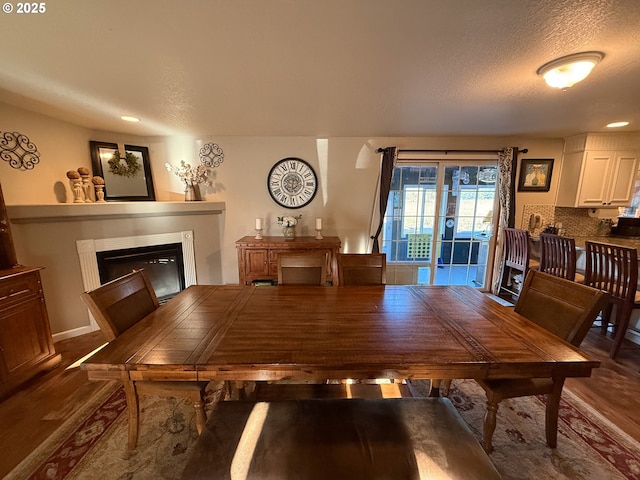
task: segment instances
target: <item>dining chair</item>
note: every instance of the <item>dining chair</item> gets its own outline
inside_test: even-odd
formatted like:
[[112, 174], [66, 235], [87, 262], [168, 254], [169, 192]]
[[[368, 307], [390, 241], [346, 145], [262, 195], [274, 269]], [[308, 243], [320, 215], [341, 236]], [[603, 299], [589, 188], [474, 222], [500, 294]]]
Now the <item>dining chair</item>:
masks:
[[[140, 269], [113, 280], [91, 291], [81, 294], [81, 298], [86, 305], [108, 341], [113, 341], [125, 331], [156, 310], [160, 305], [149, 278], [144, 270]], [[187, 398], [192, 402], [196, 413], [196, 428], [200, 434], [206, 422], [204, 395], [208, 382], [186, 381], [148, 381], [137, 380], [130, 382], [124, 382], [128, 408], [128, 449], [136, 449], [139, 427], [139, 409], [138, 396], [143, 395], [155, 395], [169, 397]]]
[[[639, 308], [640, 296], [637, 291], [638, 269], [638, 261], [637, 250], [633, 248], [590, 241], [585, 241], [585, 247], [586, 253], [585, 284], [606, 291], [609, 295], [609, 302], [603, 310], [601, 328], [602, 333], [606, 334], [611, 323], [614, 335], [612, 347], [609, 354], [612, 359], [616, 358], [626, 333], [633, 308]], [[616, 307], [614, 320], [612, 320], [613, 305]]]
[[[607, 294], [601, 290], [535, 270], [530, 270], [523, 285], [522, 291], [515, 306], [514, 310], [529, 320], [571, 344], [578, 347], [588, 332], [597, 315], [607, 299]], [[557, 448], [557, 430], [559, 405], [564, 381], [563, 377], [547, 378], [515, 379], [477, 379], [477, 383], [484, 389], [487, 397], [487, 410], [484, 417], [483, 434], [483, 444], [487, 453], [492, 451], [492, 437], [496, 427], [496, 417], [499, 404], [502, 400], [522, 396], [547, 395], [545, 422], [546, 440], [549, 447]]]
[[278, 281], [278, 285], [326, 285], [327, 257], [326, 253], [319, 253], [315, 252], [301, 253], [279, 253], [277, 261]]
[[337, 258], [338, 266], [338, 279], [339, 285], [382, 285], [386, 284], [386, 254], [382, 253], [376, 254], [372, 253], [370, 254], [338, 254]]
[[546, 273], [569, 280], [584, 283], [584, 276], [576, 272], [576, 260], [577, 256], [576, 252], [575, 239], [548, 233], [540, 233], [540, 257], [539, 270]]
[[526, 277], [530, 267], [530, 251], [529, 234], [527, 230], [506, 227], [504, 231], [503, 277], [500, 289], [500, 293], [505, 292], [515, 298], [519, 297], [523, 282]]

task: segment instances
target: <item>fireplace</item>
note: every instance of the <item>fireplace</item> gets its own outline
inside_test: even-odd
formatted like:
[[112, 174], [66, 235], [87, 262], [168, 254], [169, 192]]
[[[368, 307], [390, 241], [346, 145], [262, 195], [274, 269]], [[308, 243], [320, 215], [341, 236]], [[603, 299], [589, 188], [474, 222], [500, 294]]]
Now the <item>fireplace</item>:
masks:
[[[76, 243], [85, 292], [90, 291], [111, 280], [131, 271], [135, 268], [144, 268], [148, 274], [160, 301], [166, 301], [183, 289], [196, 283], [196, 275], [193, 236], [193, 231], [185, 231], [161, 234], [97, 239], [79, 240]], [[98, 329], [95, 319], [90, 318], [93, 329]]]
[[120, 277], [137, 269], [144, 269], [150, 280], [160, 303], [164, 303], [170, 299], [185, 288], [183, 257], [181, 243], [158, 245], [96, 252], [100, 281], [103, 284]]

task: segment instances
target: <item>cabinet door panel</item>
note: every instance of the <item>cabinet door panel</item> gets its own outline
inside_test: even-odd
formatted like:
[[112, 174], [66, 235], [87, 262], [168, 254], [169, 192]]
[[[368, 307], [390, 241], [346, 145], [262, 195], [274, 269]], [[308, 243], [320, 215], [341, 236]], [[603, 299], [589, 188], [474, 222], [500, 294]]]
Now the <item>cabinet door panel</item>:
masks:
[[613, 152], [587, 152], [585, 158], [582, 174], [579, 196], [577, 202], [579, 206], [584, 206], [601, 207], [607, 203], [607, 193], [609, 189], [609, 184], [606, 180], [609, 176], [613, 158]]
[[254, 276], [255, 275], [268, 275], [268, 250], [253, 250], [249, 249], [245, 251], [245, 263], [246, 275]]
[[21, 370], [29, 368], [44, 357], [52, 353], [47, 338], [47, 333], [43, 324], [44, 313], [42, 304], [39, 298], [14, 306], [0, 313], [0, 344], [3, 354], [2, 377], [14, 375]]
[[633, 193], [633, 187], [635, 183], [637, 167], [638, 167], [638, 155], [634, 152], [620, 152], [616, 154], [615, 169], [613, 173], [611, 186], [608, 201], [613, 206], [629, 206]]

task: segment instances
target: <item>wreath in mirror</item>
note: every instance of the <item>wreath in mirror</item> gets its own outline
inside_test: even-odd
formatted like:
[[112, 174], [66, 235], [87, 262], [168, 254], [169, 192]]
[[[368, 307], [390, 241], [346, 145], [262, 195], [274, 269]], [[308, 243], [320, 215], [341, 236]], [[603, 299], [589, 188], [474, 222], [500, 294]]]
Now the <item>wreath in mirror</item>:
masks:
[[132, 152], [126, 152], [125, 155], [124, 162], [121, 158], [120, 153], [117, 149], [108, 161], [109, 168], [109, 172], [115, 175], [129, 177], [133, 177], [137, 174], [141, 167], [137, 157]]

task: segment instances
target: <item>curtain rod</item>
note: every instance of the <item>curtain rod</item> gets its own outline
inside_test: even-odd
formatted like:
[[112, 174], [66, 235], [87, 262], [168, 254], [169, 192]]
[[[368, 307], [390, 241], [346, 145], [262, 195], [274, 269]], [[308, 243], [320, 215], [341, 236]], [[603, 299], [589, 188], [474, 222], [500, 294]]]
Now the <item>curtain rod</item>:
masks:
[[[492, 150], [459, 150], [455, 149], [441, 150], [433, 149], [435, 150], [398, 150], [398, 153], [408, 153], [406, 152], [415, 153], [443, 153], [445, 154], [452, 153], [499, 153], [504, 151], [504, 149]], [[528, 149], [526, 148], [524, 149], [518, 149], [518, 153], [528, 153]], [[381, 153], [386, 150], [383, 148], [378, 148], [376, 153]]]

